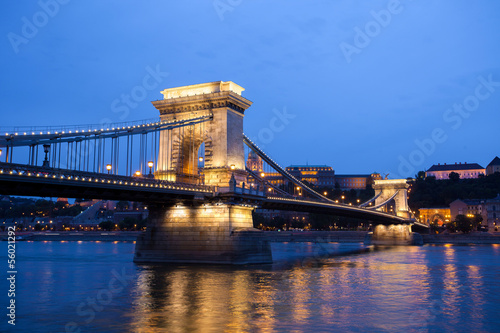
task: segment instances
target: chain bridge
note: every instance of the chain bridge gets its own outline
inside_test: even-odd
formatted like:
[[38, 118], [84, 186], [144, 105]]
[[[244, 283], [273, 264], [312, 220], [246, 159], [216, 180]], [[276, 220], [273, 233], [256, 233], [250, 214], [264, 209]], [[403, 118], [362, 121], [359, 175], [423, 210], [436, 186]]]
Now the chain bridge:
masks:
[[[86, 125], [51, 127], [25, 127], [0, 128], [0, 194], [51, 197], [78, 197], [147, 202], [150, 213], [150, 223], [145, 234], [138, 238], [134, 261], [139, 262], [194, 262], [239, 264], [272, 262], [270, 246], [259, 230], [253, 228], [252, 211], [257, 208], [290, 211], [313, 212], [366, 219], [375, 225], [373, 241], [385, 244], [409, 244], [412, 238], [411, 226], [428, 227], [414, 218], [407, 204], [407, 180], [375, 180], [374, 187], [376, 194], [374, 198], [355, 206], [338, 203], [317, 192], [290, 174], [243, 133], [243, 117], [253, 103], [242, 96], [243, 88], [233, 82], [219, 81], [208, 83], [162, 90], [163, 99], [151, 102], [159, 112], [159, 118], [127, 123], [118, 123], [104, 127], [97, 125]], [[272, 170], [295, 188], [300, 189], [300, 194], [272, 184], [263, 173], [256, 173], [246, 167], [245, 149], [254, 153]], [[389, 213], [385, 207], [390, 203], [394, 203], [394, 213]]]

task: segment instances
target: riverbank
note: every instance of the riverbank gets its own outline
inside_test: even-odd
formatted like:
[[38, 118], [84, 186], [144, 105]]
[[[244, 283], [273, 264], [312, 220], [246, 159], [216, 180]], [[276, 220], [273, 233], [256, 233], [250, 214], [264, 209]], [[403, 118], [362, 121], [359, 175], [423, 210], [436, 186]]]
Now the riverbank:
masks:
[[[353, 243], [364, 242], [368, 231], [269, 231], [265, 231], [263, 235], [271, 242], [302, 242], [325, 243], [335, 242], [340, 243]], [[60, 231], [58, 232], [17, 232], [16, 236], [22, 238], [19, 240], [38, 241], [136, 241], [137, 237], [142, 231], [115, 231], [109, 232], [83, 231]], [[458, 245], [477, 244], [500, 244], [500, 234], [497, 235], [481, 232], [469, 234], [422, 234], [424, 244], [454, 244]], [[0, 239], [7, 240], [7, 233], [3, 231], [0, 235]]]
[[[82, 231], [58, 231], [56, 232], [16, 232], [16, 238], [20, 241], [135, 241], [140, 233], [141, 235], [141, 231], [114, 231], [110, 232]], [[7, 240], [7, 233], [3, 232], [0, 235], [1, 240]]]
[[352, 243], [363, 242], [368, 232], [366, 231], [279, 231], [265, 231], [264, 233], [270, 242], [306, 242], [327, 243], [331, 242], [346, 243]]
[[424, 244], [453, 244], [457, 245], [480, 244], [500, 244], [500, 235], [496, 235], [484, 232], [477, 232], [469, 234], [422, 234]]

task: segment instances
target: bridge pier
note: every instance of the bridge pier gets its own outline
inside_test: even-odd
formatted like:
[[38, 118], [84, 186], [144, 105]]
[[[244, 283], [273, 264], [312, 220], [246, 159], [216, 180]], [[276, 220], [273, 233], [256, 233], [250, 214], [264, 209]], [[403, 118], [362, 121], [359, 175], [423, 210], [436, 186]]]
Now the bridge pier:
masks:
[[137, 241], [134, 262], [141, 263], [204, 263], [227, 264], [252, 264], [271, 263], [272, 259], [270, 243], [263, 236], [263, 232], [253, 228], [252, 212], [253, 207], [226, 203], [210, 204], [199, 203], [190, 206], [176, 205], [158, 205], [149, 207], [150, 224], [145, 234], [141, 235]]
[[411, 231], [411, 224], [398, 224], [384, 225], [380, 224], [375, 226], [373, 233], [371, 235], [371, 239], [366, 241], [373, 245], [423, 245], [422, 235]]

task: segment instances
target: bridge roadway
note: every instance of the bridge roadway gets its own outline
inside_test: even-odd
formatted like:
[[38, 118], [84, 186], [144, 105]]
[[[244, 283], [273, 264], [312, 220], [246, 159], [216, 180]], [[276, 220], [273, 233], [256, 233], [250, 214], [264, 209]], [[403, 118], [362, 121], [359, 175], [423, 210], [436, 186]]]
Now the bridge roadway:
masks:
[[46, 197], [89, 198], [97, 198], [107, 200], [119, 200], [164, 203], [180, 200], [192, 200], [196, 198], [203, 199], [207, 197], [213, 197], [214, 193], [213, 187], [198, 185], [169, 182], [146, 177], [139, 177], [121, 176], [61, 169], [48, 168], [10, 163], [0, 163], [0, 194], [7, 195], [35, 196]]
[[96, 198], [108, 200], [122, 200], [155, 203], [162, 203], [177, 202], [181, 200], [190, 201], [213, 201], [220, 197], [230, 198], [236, 203], [249, 203], [263, 209], [330, 214], [340, 216], [358, 218], [382, 224], [416, 223], [403, 218], [382, 212], [359, 207], [305, 199], [276, 197], [268, 197], [247, 191], [238, 193], [218, 192], [216, 188], [203, 185], [184, 184], [158, 180], [153, 178], [121, 176], [61, 169], [47, 168], [43, 167], [0, 162], [0, 194], [11, 195], [50, 197], [89, 198]]
[[363, 208], [341, 204], [335, 204], [304, 199], [295, 199], [275, 197], [267, 197], [261, 204], [262, 209], [293, 211], [326, 214], [363, 219], [366, 220], [381, 224], [390, 224], [413, 223], [407, 219], [397, 216], [379, 211], [371, 210]]

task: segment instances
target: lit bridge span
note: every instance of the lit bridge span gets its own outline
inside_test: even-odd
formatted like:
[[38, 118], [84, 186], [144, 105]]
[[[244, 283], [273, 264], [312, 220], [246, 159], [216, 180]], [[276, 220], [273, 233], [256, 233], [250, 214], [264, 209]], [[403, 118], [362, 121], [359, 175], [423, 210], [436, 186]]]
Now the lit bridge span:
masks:
[[[260, 233], [252, 228], [252, 211], [256, 208], [291, 211], [313, 212], [364, 219], [379, 225], [422, 225], [411, 216], [406, 195], [408, 186], [405, 180], [382, 180], [375, 183], [376, 197], [358, 206], [339, 204], [312, 189], [289, 173], [242, 133], [244, 112], [252, 103], [240, 95], [244, 89], [232, 82], [219, 81], [210, 83], [162, 90], [164, 99], [151, 102], [160, 111], [160, 118], [132, 123], [122, 123], [103, 127], [93, 125], [43, 128], [20, 127], [8, 129], [0, 128], [0, 157], [5, 160], [0, 163], [0, 194], [51, 197], [76, 197], [147, 202], [150, 209], [150, 224], [146, 234], [138, 238], [135, 260], [139, 262], [188, 262], [253, 263], [270, 261], [270, 248]], [[280, 175], [290, 185], [279, 187], [266, 180], [266, 172], [246, 169], [245, 148], [257, 155], [273, 173]], [[395, 203], [395, 214], [386, 213], [383, 207], [390, 202]]]

